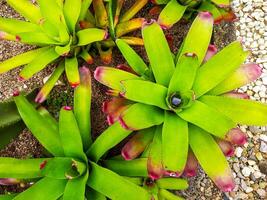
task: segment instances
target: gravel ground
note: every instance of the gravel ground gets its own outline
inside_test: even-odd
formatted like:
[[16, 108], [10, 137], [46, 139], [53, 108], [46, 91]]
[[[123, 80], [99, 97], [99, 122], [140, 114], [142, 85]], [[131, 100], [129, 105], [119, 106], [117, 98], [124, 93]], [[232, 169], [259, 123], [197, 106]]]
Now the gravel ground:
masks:
[[[190, 200], [197, 199], [218, 200], [222, 199], [227, 200], [249, 199], [250, 200], [267, 199], [267, 184], [266, 180], [267, 168], [267, 127], [247, 127], [243, 126], [242, 129], [247, 131], [249, 139], [247, 144], [243, 147], [238, 147], [235, 152], [236, 157], [228, 159], [233, 170], [237, 186], [233, 192], [225, 194], [219, 191], [205, 174], [201, 171], [196, 178], [190, 179], [191, 187], [181, 194]], [[247, 86], [240, 88], [240, 90], [249, 94], [252, 98], [263, 102], [267, 101], [267, 49], [267, 0], [233, 0], [233, 7], [239, 19], [235, 22], [236, 30], [236, 37], [244, 42], [244, 46], [252, 51], [251, 56], [247, 62], [255, 62], [261, 65], [263, 69], [263, 74], [261, 78], [255, 82]], [[9, 72], [4, 75], [0, 75], [0, 100], [6, 99], [10, 96], [15, 88], [22, 88], [29, 90], [41, 84], [44, 77], [53, 69], [49, 68], [37, 74], [32, 80], [23, 83], [16, 80], [20, 69], [16, 69]], [[12, 42], [0, 41], [0, 61], [4, 60], [10, 57], [30, 49], [29, 46]], [[4, 0], [0, 0], [0, 16], [20, 18], [20, 16], [7, 7]], [[31, 149], [25, 149], [21, 157], [26, 157], [30, 155], [35, 157], [39, 155], [32, 154]], [[226, 24], [224, 28], [231, 26]], [[20, 137], [17, 140], [20, 145]], [[18, 147], [14, 147], [16, 152]], [[24, 132], [22, 135], [29, 134]], [[39, 146], [36, 143], [34, 146]], [[27, 144], [26, 146], [32, 146]], [[15, 153], [14, 156], [18, 155]]]

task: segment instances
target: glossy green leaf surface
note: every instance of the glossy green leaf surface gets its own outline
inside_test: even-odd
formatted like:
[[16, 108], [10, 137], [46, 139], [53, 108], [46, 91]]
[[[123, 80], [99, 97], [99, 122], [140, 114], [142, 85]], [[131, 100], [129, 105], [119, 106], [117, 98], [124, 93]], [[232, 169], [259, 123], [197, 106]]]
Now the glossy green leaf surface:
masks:
[[127, 180], [113, 172], [109, 170], [99, 166], [95, 163], [91, 163], [92, 169], [92, 171], [89, 177], [87, 184], [94, 189], [99, 192], [103, 194], [111, 199], [123, 200], [125, 199], [132, 200], [136, 200], [136, 198], [138, 198], [144, 200], [149, 200], [150, 198], [148, 192], [144, 189]]
[[[127, 99], [137, 102], [155, 106], [159, 107], [163, 109], [169, 109], [167, 105], [165, 100], [167, 96], [167, 88], [163, 86], [149, 81], [135, 80], [128, 80], [124, 81], [121, 81], [122, 87], [122, 91], [121, 95]], [[135, 89], [138, 88], [138, 90]]]
[[266, 116], [267, 109], [267, 105], [262, 103], [250, 100], [232, 98], [228, 97], [218, 96], [210, 96], [206, 95], [201, 98], [200, 97], [200, 101], [217, 110], [226, 116], [230, 118], [235, 122], [241, 124], [252, 125], [265, 126], [267, 123], [267, 114]]
[[238, 68], [239, 68], [241, 64], [245, 61], [249, 53], [244, 51], [240, 42], [238, 41], [237, 41], [232, 43], [219, 52], [215, 55], [199, 69], [194, 84], [193, 89], [196, 94], [197, 97], [201, 96], [206, 93], [212, 89], [224, 80]]
[[162, 150], [163, 162], [165, 169], [174, 172], [178, 173], [182, 173], [185, 166], [187, 160], [188, 148], [188, 126], [187, 122], [182, 119], [175, 114], [167, 111], [165, 113], [165, 117], [163, 125], [162, 134]]
[[236, 126], [236, 123], [231, 120], [230, 118], [211, 107], [201, 102], [196, 100], [192, 105], [191, 107], [179, 113], [177, 113], [181, 118], [191, 123], [196, 125], [210, 133], [218, 137], [223, 138], [225, 138], [224, 137], [228, 131]]
[[174, 71], [175, 67], [172, 55], [168, 44], [164, 34], [162, 30], [158, 24], [154, 23], [150, 25], [145, 25], [142, 30], [142, 35], [144, 40], [144, 44], [151, 66], [151, 67], [157, 83], [167, 87]]

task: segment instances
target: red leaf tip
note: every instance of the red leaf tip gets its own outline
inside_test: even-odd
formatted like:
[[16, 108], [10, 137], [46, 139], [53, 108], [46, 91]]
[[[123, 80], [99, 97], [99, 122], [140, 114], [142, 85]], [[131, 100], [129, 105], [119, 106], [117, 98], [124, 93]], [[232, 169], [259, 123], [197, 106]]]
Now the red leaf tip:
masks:
[[72, 107], [70, 106], [64, 106], [63, 109], [67, 111], [71, 111], [72, 109]]
[[199, 17], [204, 20], [213, 20], [213, 17], [211, 13], [206, 11], [207, 12], [201, 12], [199, 13]]
[[235, 183], [231, 175], [229, 176], [223, 177], [219, 177], [215, 179], [215, 183], [219, 188], [220, 189], [224, 192], [231, 192], [235, 187]]
[[156, 23], [156, 20], [155, 19], [151, 19], [149, 20], [145, 20], [142, 25], [142, 29], [146, 28], [148, 26], [154, 24], [152, 23]]
[[19, 96], [20, 94], [21, 93], [17, 90], [13, 92], [13, 97]]
[[164, 172], [164, 176], [177, 178], [181, 176], [182, 174], [183, 173], [171, 171], [169, 170], [165, 170]]

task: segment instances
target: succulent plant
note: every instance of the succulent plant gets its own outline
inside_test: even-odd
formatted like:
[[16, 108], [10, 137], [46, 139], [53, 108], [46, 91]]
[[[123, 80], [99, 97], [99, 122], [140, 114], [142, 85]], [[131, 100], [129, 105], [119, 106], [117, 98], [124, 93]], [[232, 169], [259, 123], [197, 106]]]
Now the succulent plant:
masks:
[[[153, 21], [144, 24], [142, 30], [145, 48], [150, 62], [149, 67], [145, 63], [131, 47], [121, 40], [116, 41], [122, 53], [130, 66], [122, 69], [101, 66], [97, 68], [94, 75], [97, 80], [111, 89], [107, 92], [115, 97], [109, 102], [104, 103], [103, 110], [108, 114], [109, 122], [115, 122], [111, 127], [120, 124], [125, 130], [114, 132], [104, 132], [94, 143], [99, 145], [108, 137], [112, 138], [112, 144], [102, 148], [112, 148], [131, 133], [137, 131], [135, 135], [122, 150], [122, 156], [127, 160], [138, 158], [143, 151], [147, 152], [147, 166], [149, 178], [157, 179], [163, 176], [172, 176], [177, 177], [184, 173], [190, 176], [196, 174], [197, 160], [208, 175], [222, 191], [231, 191], [234, 187], [234, 182], [230, 168], [225, 157], [232, 155], [234, 145], [243, 145], [246, 141], [246, 135], [236, 126], [240, 124], [253, 125], [267, 125], [267, 106], [262, 103], [249, 100], [247, 95], [238, 93], [234, 90], [258, 78], [261, 73], [261, 68], [255, 64], [243, 64], [250, 52], [243, 50], [241, 42], [237, 40], [217, 53], [214, 45], [210, 45], [213, 26], [213, 19], [211, 14], [207, 12], [200, 12], [194, 21], [176, 57], [172, 54], [162, 30], [159, 24]], [[96, 155], [97, 149], [92, 147], [91, 151]], [[98, 151], [97, 159], [104, 154]]]
[[[17, 110], [15, 103], [11, 98], [0, 103], [0, 114], [1, 112], [0, 119], [0, 149], [2, 149], [15, 137], [20, 133], [21, 133], [26, 126], [25, 125], [22, 121], [20, 116]], [[27, 95], [27, 98], [32, 102], [37, 91], [33, 91]]]
[[132, 32], [140, 28], [144, 22], [144, 18], [133, 18], [138, 11], [149, 1], [147, 0], [138, 0], [134, 2], [134, 3], [125, 13], [121, 14], [122, 8], [126, 0], [111, 0], [107, 1], [101, 0], [92, 0], [93, 9], [93, 13], [88, 10], [87, 16], [85, 20], [80, 22], [80, 28], [88, 28], [95, 27], [103, 29], [109, 29], [109, 36], [107, 40], [98, 42], [95, 45], [98, 51], [103, 62], [107, 64], [111, 62], [112, 56], [112, 50], [115, 45], [115, 39], [120, 38], [125, 41], [129, 44], [134, 45], [143, 45], [143, 40], [140, 38], [132, 36], [127, 36], [127, 34]]
[[153, 0], [154, 3], [159, 4], [167, 4], [163, 9], [158, 19], [158, 23], [164, 28], [169, 28], [174, 24], [178, 22], [183, 17], [187, 19], [191, 18], [196, 12], [200, 12], [207, 11], [211, 13], [212, 13], [213, 17], [214, 17], [215, 23], [219, 23], [222, 21], [232, 21], [236, 18], [230, 7], [230, 0]]
[[149, 193], [143, 188], [136, 185], [128, 180], [109, 170], [100, 166], [87, 157], [85, 152], [91, 146], [90, 129], [91, 80], [89, 68], [84, 67], [80, 68], [81, 84], [75, 89], [74, 112], [71, 107], [66, 106], [61, 109], [58, 123], [47, 110], [41, 108], [41, 115], [27, 99], [18, 93], [14, 93], [14, 98], [19, 112], [24, 122], [38, 140], [51, 155], [47, 158], [19, 159], [4, 157], [0, 157], [0, 184], [5, 185], [10, 185], [22, 183], [30, 183], [31, 186], [23, 192], [18, 194], [4, 195], [0, 195], [0, 199], [28, 200], [28, 199], [51, 200], [63, 199], [66, 200], [73, 200], [96, 199], [106, 199], [106, 196], [111, 199], [124, 199], [128, 198], [133, 200], [139, 197], [142, 199], [149, 199]]
[[39, 47], [11, 58], [0, 63], [0, 74], [8, 71], [19, 66], [26, 65], [20, 73], [19, 80], [26, 80], [30, 78], [36, 73], [42, 70], [50, 63], [55, 63], [57, 67], [36, 98], [36, 102], [43, 102], [65, 69], [65, 71], [69, 82], [72, 87], [76, 87], [80, 81], [78, 69], [78, 59], [82, 57], [86, 62], [91, 63], [92, 59], [88, 52], [88, 47], [91, 43], [105, 39], [107, 36], [107, 31], [95, 28], [90, 28], [81, 30], [77, 24], [79, 21], [84, 19], [88, 8], [92, 4], [90, 0], [79, 1], [71, 0], [38, 0], [33, 2], [26, 0], [7, 0], [7, 3], [15, 9], [19, 13], [29, 21], [25, 21], [0, 17], [0, 39], [11, 40], [37, 46]]

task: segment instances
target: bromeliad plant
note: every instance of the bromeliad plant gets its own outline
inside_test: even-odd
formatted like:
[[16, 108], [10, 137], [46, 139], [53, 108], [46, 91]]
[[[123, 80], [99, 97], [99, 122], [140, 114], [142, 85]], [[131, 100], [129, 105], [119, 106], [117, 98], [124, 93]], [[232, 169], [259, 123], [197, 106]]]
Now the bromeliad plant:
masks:
[[149, 193], [144, 189], [111, 171], [100, 166], [88, 158], [85, 153], [91, 144], [90, 129], [90, 117], [91, 83], [90, 73], [88, 69], [84, 67], [80, 68], [81, 84], [75, 89], [74, 100], [74, 114], [71, 107], [66, 106], [60, 110], [59, 123], [42, 107], [41, 115], [26, 98], [16, 93], [14, 98], [20, 114], [23, 120], [27, 126], [51, 156], [46, 158], [26, 159], [19, 159], [3, 157], [0, 158], [0, 184], [8, 185], [17, 184], [23, 182], [29, 182], [33, 185], [23, 192], [18, 194], [4, 195], [0, 195], [0, 199], [29, 200], [29, 199], [48, 200], [56, 200], [60, 199], [69, 200], [74, 200], [94, 199], [104, 199], [108, 198], [121, 200], [126, 198], [134, 200], [138, 197], [141, 199], [149, 199]]
[[88, 52], [88, 45], [96, 41], [104, 40], [107, 36], [107, 31], [95, 28], [91, 28], [80, 30], [77, 25], [77, 22], [84, 19], [88, 8], [92, 4], [90, 0], [79, 1], [73, 0], [37, 0], [35, 4], [27, 0], [7, 0], [8, 4], [14, 8], [19, 13], [29, 21], [27, 21], [5, 18], [0, 17], [0, 39], [11, 40], [38, 46], [39, 48], [32, 50], [9, 59], [0, 64], [0, 74], [8, 71], [19, 66], [26, 65], [20, 73], [19, 80], [26, 80], [30, 78], [36, 73], [42, 70], [50, 63], [55, 63], [57, 67], [36, 98], [36, 102], [40, 103], [44, 101], [65, 69], [69, 83], [73, 88], [80, 84], [80, 79], [78, 69], [78, 58], [84, 59], [87, 63], [91, 63], [92, 59]]
[[169, 28], [179, 21], [182, 18], [190, 19], [194, 16], [196, 12], [200, 12], [207, 11], [213, 14], [214, 20], [215, 23], [219, 23], [222, 21], [232, 21], [236, 18], [230, 7], [230, 0], [153, 0], [154, 3], [159, 4], [167, 4], [163, 9], [158, 19], [158, 23], [164, 28]]
[[109, 64], [112, 59], [112, 50], [115, 45], [115, 40], [120, 38], [126, 42], [131, 45], [143, 45], [143, 40], [140, 38], [132, 36], [127, 36], [127, 34], [132, 32], [138, 29], [140, 29], [144, 21], [144, 18], [133, 18], [136, 14], [139, 11], [147, 4], [148, 0], [138, 0], [123, 14], [120, 13], [125, 2], [125, 0], [111, 0], [107, 1], [101, 0], [92, 0], [93, 9], [93, 13], [88, 9], [86, 20], [80, 22], [80, 28], [86, 28], [95, 27], [109, 30], [109, 37], [107, 40], [96, 43], [96, 47], [99, 53], [102, 60], [105, 64]]
[[[235, 128], [238, 124], [257, 125], [267, 125], [267, 105], [246, 99], [247, 95], [231, 91], [256, 79], [261, 73], [260, 66], [253, 64], [242, 65], [249, 53], [243, 50], [242, 45], [239, 41], [235, 41], [216, 54], [214, 45], [210, 45], [214, 20], [209, 12], [200, 12], [194, 21], [177, 55], [172, 55], [160, 25], [154, 22], [144, 24], [142, 31], [145, 47], [150, 63], [149, 68], [144, 62], [123, 40], [117, 40], [117, 44], [130, 66], [124, 70], [108, 67], [98, 67], [94, 75], [97, 80], [112, 89], [108, 92], [114, 96], [112, 101], [104, 103], [103, 109], [115, 123], [111, 127], [116, 126], [120, 123], [124, 130], [113, 132], [104, 132], [94, 143], [100, 145], [108, 136], [114, 140], [104, 148], [111, 148], [128, 136], [131, 132], [140, 130], [126, 145], [122, 151], [122, 155], [127, 161], [138, 157], [144, 150], [148, 151], [147, 165], [149, 177], [153, 179], [157, 179], [163, 176], [179, 176], [184, 172], [188, 175], [194, 175], [197, 167], [196, 158], [204, 170], [220, 189], [224, 191], [231, 191], [234, 187], [234, 181], [228, 164], [225, 155], [231, 155], [233, 151], [233, 145], [243, 145], [246, 141], [245, 135], [240, 129]], [[103, 155], [93, 144], [89, 152], [97, 159]], [[193, 153], [188, 153], [190, 145]]]

